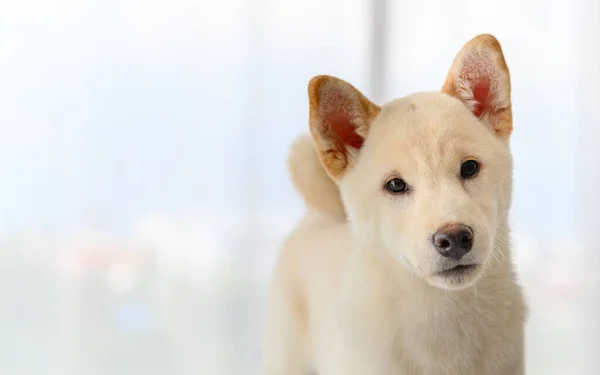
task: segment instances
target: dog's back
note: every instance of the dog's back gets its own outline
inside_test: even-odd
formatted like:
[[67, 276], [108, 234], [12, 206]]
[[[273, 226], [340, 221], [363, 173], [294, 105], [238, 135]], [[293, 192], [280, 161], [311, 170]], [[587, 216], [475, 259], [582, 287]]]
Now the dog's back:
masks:
[[[329, 307], [328, 301], [337, 283], [337, 273], [331, 270], [338, 270], [344, 261], [347, 248], [343, 243], [349, 238], [344, 207], [340, 198], [338, 186], [327, 174], [321, 164], [312, 138], [308, 135], [301, 135], [292, 145], [288, 159], [288, 166], [293, 184], [307, 206], [307, 212], [302, 220], [282, 245], [272, 279], [266, 323], [265, 340], [264, 347], [281, 351], [268, 356], [268, 363], [264, 364], [265, 369], [285, 368], [289, 369], [288, 375], [305, 375], [311, 371], [310, 365], [313, 361], [314, 333], [321, 323], [314, 318], [328, 315], [324, 310]], [[301, 372], [293, 372], [299, 368], [303, 368]], [[286, 330], [283, 336], [281, 330]], [[290, 346], [291, 341], [296, 345]]]

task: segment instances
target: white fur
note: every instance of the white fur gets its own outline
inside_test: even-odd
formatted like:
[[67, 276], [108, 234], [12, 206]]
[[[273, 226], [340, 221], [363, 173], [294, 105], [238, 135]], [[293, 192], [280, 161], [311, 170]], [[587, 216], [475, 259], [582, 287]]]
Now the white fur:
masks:
[[[266, 323], [264, 350], [264, 375], [271, 375], [496, 375], [522, 375], [524, 371], [524, 327], [526, 307], [511, 264], [508, 218], [512, 192], [512, 160], [507, 139], [497, 136], [471, 113], [468, 102], [438, 92], [414, 94], [385, 104], [370, 127], [363, 146], [356, 159], [339, 178], [339, 191], [314, 157], [315, 147], [307, 142], [295, 144], [291, 160], [293, 179], [311, 209], [284, 244], [273, 276]], [[475, 272], [460, 279], [446, 279], [436, 275], [450, 262], [435, 251], [430, 242], [431, 234], [446, 223], [465, 223], [473, 228], [475, 235], [473, 249], [460, 262], [478, 264]], [[479, 176], [463, 182], [459, 177], [460, 165], [467, 158], [476, 158], [482, 165]], [[382, 186], [393, 176], [405, 179], [412, 191], [402, 195], [390, 195]], [[337, 202], [342, 198], [347, 218]], [[303, 161], [311, 165], [298, 169]]]

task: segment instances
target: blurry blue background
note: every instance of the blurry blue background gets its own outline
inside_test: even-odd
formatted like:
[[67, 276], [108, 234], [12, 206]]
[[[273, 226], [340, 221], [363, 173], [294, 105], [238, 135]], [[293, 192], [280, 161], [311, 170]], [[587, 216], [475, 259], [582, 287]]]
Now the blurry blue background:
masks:
[[251, 0], [209, 1], [201, 0], [0, 0], [0, 373], [4, 375], [165, 374], [259, 374], [260, 338], [266, 287], [279, 242], [301, 216], [303, 207], [288, 181], [285, 160], [290, 142], [307, 128], [307, 81], [316, 74], [332, 74], [349, 81], [378, 103], [420, 90], [438, 90], [454, 57], [465, 42], [479, 33], [494, 33], [502, 44], [512, 74], [515, 126], [512, 145], [515, 156], [515, 197], [512, 214], [515, 259], [532, 308], [528, 333], [528, 375], [595, 374], [593, 362], [597, 348], [594, 297], [597, 293], [595, 224], [600, 218], [598, 151], [600, 38], [598, 1], [590, 0], [561, 1], [521, 0], [487, 1]]

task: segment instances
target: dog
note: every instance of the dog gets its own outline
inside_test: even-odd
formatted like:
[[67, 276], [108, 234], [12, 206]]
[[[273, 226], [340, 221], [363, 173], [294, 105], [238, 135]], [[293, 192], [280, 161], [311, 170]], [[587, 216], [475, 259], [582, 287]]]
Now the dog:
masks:
[[508, 142], [513, 128], [510, 77], [501, 46], [494, 36], [485, 34], [474, 37], [457, 53], [440, 91], [415, 93], [378, 107], [349, 83], [331, 76], [315, 76], [308, 84], [310, 134], [297, 139], [290, 150], [289, 165], [293, 182], [308, 207], [307, 214], [283, 243], [272, 277], [267, 308], [263, 352], [263, 374], [270, 375], [523, 375], [524, 371], [524, 328], [528, 309], [511, 260], [508, 218], [512, 195], [512, 156]]

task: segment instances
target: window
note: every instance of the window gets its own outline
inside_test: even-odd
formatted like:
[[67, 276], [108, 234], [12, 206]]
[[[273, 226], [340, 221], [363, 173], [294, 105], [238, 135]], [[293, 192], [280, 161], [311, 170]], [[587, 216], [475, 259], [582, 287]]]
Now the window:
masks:
[[307, 130], [306, 84], [313, 75], [332, 73], [384, 101], [416, 91], [439, 89], [457, 49], [477, 33], [494, 33], [502, 42], [512, 75], [515, 125], [512, 147], [515, 157], [515, 196], [512, 212], [514, 256], [531, 305], [528, 333], [528, 374], [588, 374], [591, 353], [581, 353], [581, 337], [596, 338], [585, 322], [590, 321], [594, 307], [587, 303], [599, 284], [585, 272], [591, 256], [600, 177], [595, 169], [598, 115], [598, 5], [590, 0], [573, 1], [405, 1], [327, 0], [254, 1], [132, 0], [117, 1], [25, 0], [0, 3], [0, 208], [0, 332], [0, 373], [28, 374], [258, 374], [262, 317], [267, 283], [279, 243], [302, 215], [303, 208], [288, 179], [285, 161], [292, 138]]

